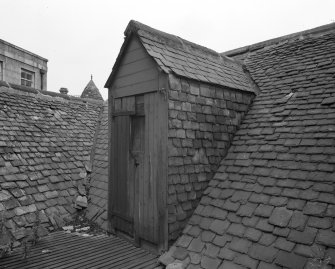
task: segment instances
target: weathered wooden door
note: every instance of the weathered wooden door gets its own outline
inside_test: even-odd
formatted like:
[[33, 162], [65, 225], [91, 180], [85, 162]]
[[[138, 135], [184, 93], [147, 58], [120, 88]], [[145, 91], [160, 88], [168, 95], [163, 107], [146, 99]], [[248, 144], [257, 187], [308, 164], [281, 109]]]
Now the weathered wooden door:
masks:
[[112, 228], [117, 232], [121, 232], [130, 236], [140, 245], [158, 251], [167, 248], [167, 214], [166, 203], [167, 151], [167, 104], [163, 96], [159, 93], [148, 93], [143, 96], [129, 97], [124, 97], [116, 103], [111, 123], [111, 153], [110, 168], [111, 182], [109, 211]]
[[116, 116], [114, 119], [114, 139], [113, 167], [112, 171], [113, 175], [113, 185], [112, 189], [113, 193], [112, 197], [113, 201], [112, 205], [113, 225], [115, 229], [131, 236], [138, 240], [140, 235], [139, 231], [142, 224], [140, 224], [141, 214], [143, 210], [143, 200], [147, 200], [143, 196], [144, 167], [145, 127], [145, 116]]
[[133, 237], [134, 213], [134, 179], [132, 176], [132, 170], [129, 170], [130, 162], [129, 163], [130, 158], [129, 151], [131, 135], [130, 132], [130, 115], [124, 115], [122, 116], [115, 116], [112, 123], [113, 124], [112, 155], [111, 163], [112, 167], [111, 171], [112, 173], [112, 204], [113, 228], [116, 230], [121, 231]]

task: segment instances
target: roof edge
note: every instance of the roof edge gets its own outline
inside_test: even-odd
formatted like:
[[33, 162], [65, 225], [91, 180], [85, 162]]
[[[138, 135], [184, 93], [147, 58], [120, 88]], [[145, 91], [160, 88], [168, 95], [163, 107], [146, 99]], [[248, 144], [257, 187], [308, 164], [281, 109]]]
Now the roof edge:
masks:
[[94, 99], [86, 98], [81, 98], [69, 95], [65, 95], [60, 93], [49, 91], [42, 91], [32, 88], [15, 84], [9, 83], [5, 81], [0, 81], [0, 91], [10, 93], [22, 95], [29, 95], [44, 98], [52, 98], [56, 99], [56, 97], [58, 101], [71, 102], [76, 102], [89, 103], [98, 105], [103, 104], [103, 100], [99, 101]]
[[18, 50], [28, 54], [32, 56], [40, 59], [41, 60], [48, 62], [48, 59], [47, 59], [32, 52], [22, 48], [9, 42], [2, 39], [0, 39], [0, 43], [2, 43], [6, 45], [14, 48]]
[[116, 74], [116, 70], [118, 67], [121, 61], [123, 55], [126, 50], [127, 47], [132, 35], [130, 34], [125, 36], [124, 41], [121, 46], [120, 50], [112, 68], [112, 70], [106, 82], [105, 83], [104, 88], [106, 88], [108, 89], [112, 83]]
[[335, 32], [335, 22], [328, 24], [324, 25], [314, 28], [298, 32], [267, 40], [249, 45], [234, 49], [220, 53], [224, 56], [232, 57], [243, 54], [249, 52], [255, 51], [273, 45], [298, 38], [301, 39], [312, 36], [316, 36], [325, 34], [331, 32]]
[[[216, 59], [221, 62], [224, 62], [238, 66], [242, 69], [242, 71], [248, 78], [250, 82], [250, 76], [248, 76], [243, 68], [243, 63], [233, 58], [220, 54], [220, 53], [192, 42], [186, 40], [174, 35], [163, 32], [141, 23], [134, 20], [131, 20], [128, 24], [124, 32], [124, 41], [121, 47], [111, 72], [104, 86], [106, 88], [110, 88], [116, 75], [116, 71], [125, 52], [130, 40], [135, 37], [143, 44], [143, 39], [148, 39], [155, 42], [166, 44], [171, 47], [175, 49], [179, 49], [187, 51], [190, 53], [203, 53], [207, 57], [211, 58]], [[252, 84], [249, 91], [257, 95], [259, 91], [255, 86], [255, 84], [251, 83]], [[173, 73], [178, 76], [185, 77], [177, 73], [172, 70], [172, 74]], [[170, 72], [163, 69], [161, 70], [168, 75]], [[210, 84], [213, 84], [208, 81], [202, 81]], [[149, 54], [150, 58], [154, 58], [150, 53]]]
[[125, 31], [124, 30], [124, 34], [127, 38], [128, 35], [135, 34], [140, 30], [151, 34], [159, 37], [160, 38], [165, 39], [171, 46], [171, 42], [181, 47], [187, 46], [192, 47], [192, 48], [201, 50], [215, 57], [220, 57], [229, 62], [229, 61], [236, 64], [237, 62], [233, 59], [226, 56], [212, 49], [187, 40], [180, 37], [176, 35], [170, 34], [163, 31], [158, 30], [142, 23], [134, 20], [131, 20], [128, 24], [128, 25]]

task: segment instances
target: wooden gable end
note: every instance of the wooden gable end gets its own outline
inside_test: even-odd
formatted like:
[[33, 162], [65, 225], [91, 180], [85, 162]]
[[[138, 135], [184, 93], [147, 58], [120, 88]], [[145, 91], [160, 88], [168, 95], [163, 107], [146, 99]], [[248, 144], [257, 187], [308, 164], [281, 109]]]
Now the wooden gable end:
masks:
[[148, 92], [157, 91], [159, 87], [159, 71], [157, 66], [153, 59], [149, 56], [145, 49], [136, 36], [133, 36], [129, 42], [121, 59], [118, 66], [114, 77], [110, 87], [111, 93], [114, 98], [135, 95], [144, 93]]

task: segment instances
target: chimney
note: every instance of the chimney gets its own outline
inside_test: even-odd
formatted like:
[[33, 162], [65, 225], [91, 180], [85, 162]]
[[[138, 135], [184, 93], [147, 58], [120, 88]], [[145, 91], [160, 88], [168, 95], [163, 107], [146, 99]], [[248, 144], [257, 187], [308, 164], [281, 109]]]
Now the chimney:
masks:
[[59, 92], [62, 94], [67, 95], [68, 93], [68, 89], [63, 87], [61, 88], [60, 88]]

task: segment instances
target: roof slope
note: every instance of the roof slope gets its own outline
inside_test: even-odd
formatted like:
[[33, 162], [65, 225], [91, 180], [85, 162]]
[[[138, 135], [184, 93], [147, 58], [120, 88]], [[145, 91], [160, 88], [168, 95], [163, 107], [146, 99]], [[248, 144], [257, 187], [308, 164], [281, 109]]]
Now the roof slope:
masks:
[[107, 230], [107, 222], [108, 184], [108, 101], [105, 101], [102, 113], [101, 113], [99, 125], [96, 135], [96, 140], [94, 148], [94, 154], [92, 162], [92, 172], [91, 176], [89, 196], [90, 198], [88, 207], [86, 213], [87, 218], [97, 223], [103, 229]]
[[295, 269], [304, 268], [310, 257], [319, 258], [324, 261], [329, 257], [329, 264], [335, 267], [335, 92], [335, 33], [329, 33], [321, 36], [305, 38], [266, 47], [247, 55], [245, 62], [250, 74], [261, 90], [235, 136], [228, 154], [221, 165], [179, 241], [170, 251], [174, 259], [181, 260], [188, 264], [188, 268], [288, 268]]
[[[65, 99], [61, 97], [47, 96], [48, 92], [39, 95], [36, 90], [15, 90], [11, 88], [0, 87], [0, 216], [6, 211], [8, 228], [10, 228], [16, 240], [22, 239], [25, 235], [25, 227], [31, 227], [35, 220], [34, 212], [39, 211], [42, 215], [42, 222], [44, 227], [52, 229], [63, 226], [65, 218], [75, 211], [72, 205], [78, 192], [77, 188], [78, 182], [82, 182], [86, 176], [85, 164], [90, 161], [90, 156], [101, 104], [93, 100], [87, 103], [79, 98]], [[63, 96], [59, 94], [55, 96]]]
[[91, 79], [84, 89], [81, 95], [81, 98], [88, 98], [97, 100], [101, 100], [102, 101], [103, 99], [99, 90], [93, 81], [93, 79], [91, 75]]
[[[157, 30], [135, 21], [130, 21], [124, 36], [129, 37], [133, 34], [137, 35], [148, 53], [156, 62], [161, 69], [167, 74], [171, 73], [179, 76], [188, 78], [203, 82], [219, 85], [250, 92], [254, 92], [255, 90], [252, 85], [248, 76], [243, 70], [242, 65], [234, 60], [220, 54], [214, 51], [175, 36]], [[105, 87], [109, 87], [113, 78], [114, 73], [117, 68], [117, 63], [122, 55], [123, 48], [121, 51], [114, 67], [111, 75], [106, 83]]]

